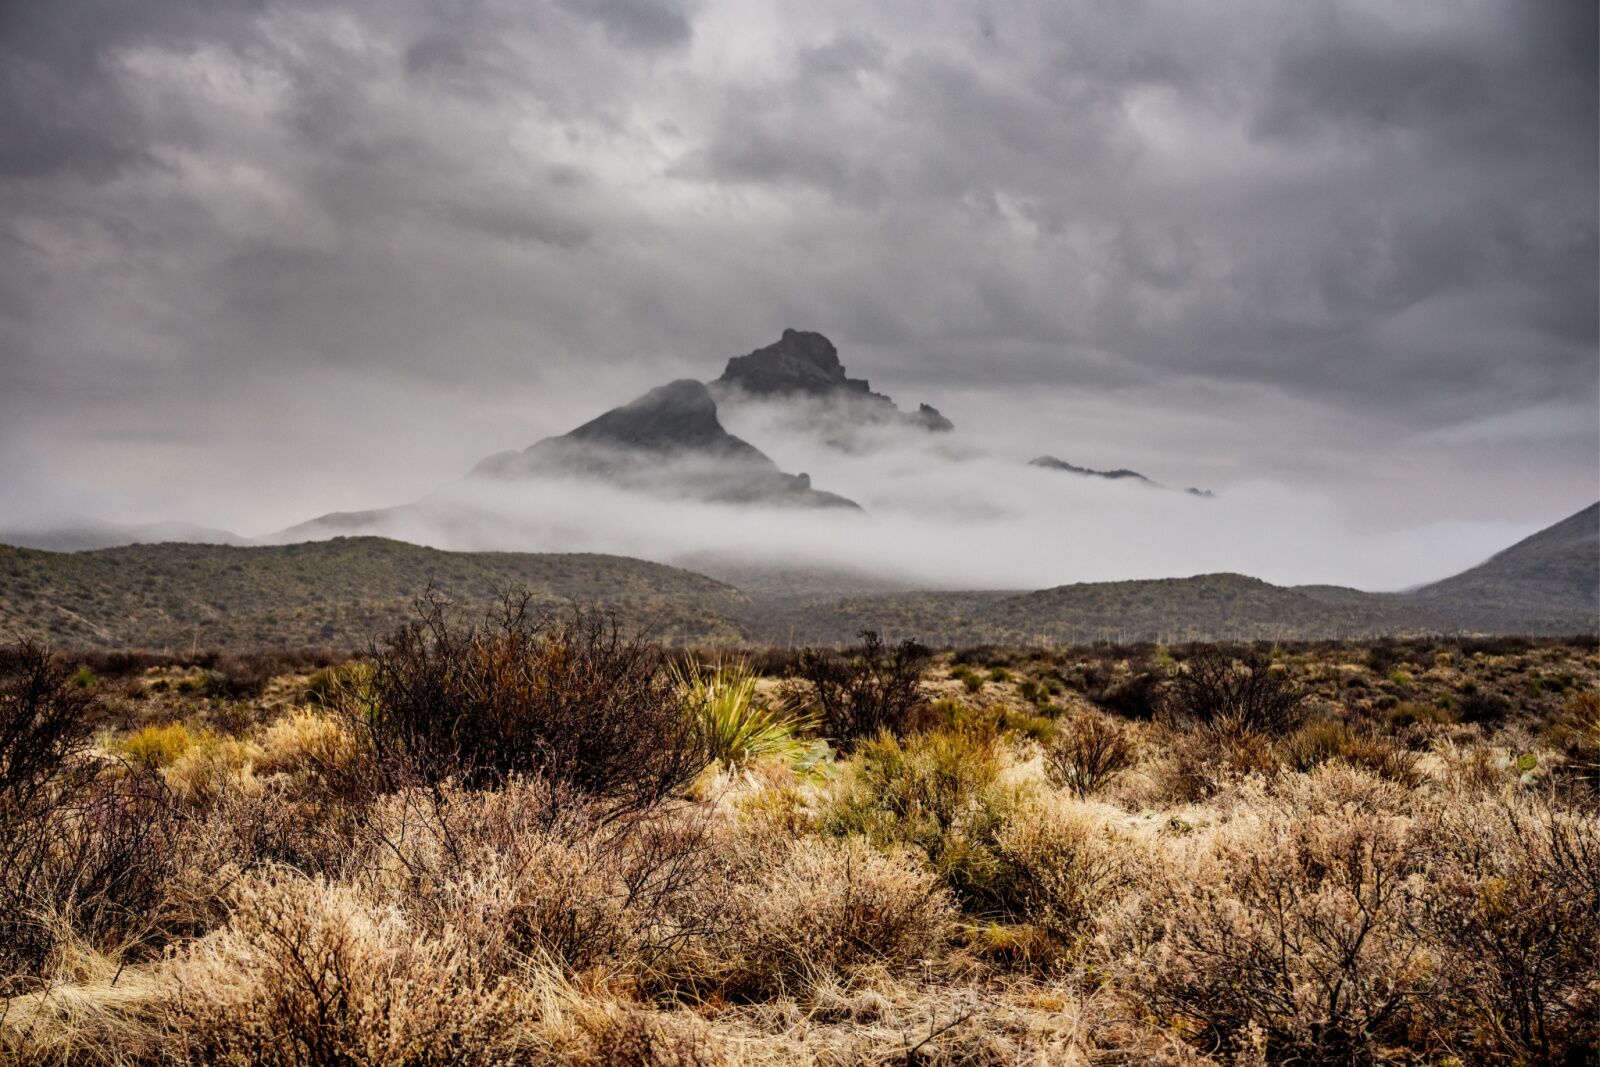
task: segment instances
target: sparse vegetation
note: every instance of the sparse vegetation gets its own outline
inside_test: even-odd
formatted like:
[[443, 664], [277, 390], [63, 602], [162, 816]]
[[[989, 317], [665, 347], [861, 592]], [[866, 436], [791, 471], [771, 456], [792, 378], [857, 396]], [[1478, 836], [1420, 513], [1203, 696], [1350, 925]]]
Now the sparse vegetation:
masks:
[[[412, 625], [354, 662], [264, 658], [244, 690], [210, 684], [217, 661], [63, 657], [29, 645], [0, 656], [0, 844], [0, 1064], [919, 1063], [1083, 1062], [1380, 1064], [1585, 1062], [1600, 1045], [1600, 820], [1593, 777], [1600, 655], [1593, 641], [1240, 647], [981, 649], [952, 658], [871, 640], [848, 652], [726, 660], [711, 649], [676, 658], [594, 612], [548, 614], [515, 597], [486, 618], [426, 600]], [[783, 701], [820, 661], [844, 712], [810, 723]], [[1491, 716], [1457, 715], [1468, 696], [1493, 704]]]
[[884, 732], [899, 733], [906, 729], [914, 712], [925, 702], [919, 687], [931, 656], [929, 650], [911, 638], [887, 648], [876, 630], [863, 630], [859, 635], [862, 644], [843, 653], [808, 648], [800, 658], [799, 671], [811, 687], [827, 737], [846, 747]]

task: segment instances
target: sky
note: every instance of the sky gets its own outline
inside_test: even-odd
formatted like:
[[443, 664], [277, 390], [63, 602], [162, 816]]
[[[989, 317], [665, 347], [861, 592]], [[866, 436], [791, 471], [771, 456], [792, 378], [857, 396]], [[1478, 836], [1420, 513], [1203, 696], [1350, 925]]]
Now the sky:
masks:
[[[907, 406], [935, 403], [990, 463], [1044, 454], [1216, 490], [1254, 552], [1218, 561], [1267, 576], [1396, 586], [1469, 561], [1600, 497], [1600, 252], [1596, 5], [1589, 0], [1327, 0], [782, 3], [759, 0], [354, 1], [58, 0], [0, 4], [0, 525], [79, 515], [121, 521], [183, 520], [262, 535], [322, 513], [404, 503], [448, 486], [483, 456], [561, 432], [668, 379], [709, 377], [790, 327], [827, 333], [849, 369]], [[1166, 516], [1144, 552], [1101, 563], [1155, 574], [1213, 561], [1178, 553]], [[879, 500], [898, 490], [827, 458], [813, 477]], [[1152, 521], [1136, 504], [1117, 533], [1118, 503], [1095, 490], [1071, 507], [1102, 509], [1100, 539]], [[993, 473], [969, 464], [946, 473], [980, 501]], [[754, 440], [786, 465], [817, 461], [791, 442]], [[1271, 549], [1334, 528], [1283, 563]], [[1240, 538], [1211, 516], [1219, 544]], [[1087, 574], [1054, 560], [1051, 577]]]

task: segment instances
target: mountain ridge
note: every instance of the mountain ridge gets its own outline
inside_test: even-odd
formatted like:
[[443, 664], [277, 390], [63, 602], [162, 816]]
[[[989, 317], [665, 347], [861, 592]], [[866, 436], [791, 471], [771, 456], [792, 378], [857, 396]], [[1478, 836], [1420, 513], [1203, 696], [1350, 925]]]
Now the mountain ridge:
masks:
[[86, 646], [199, 644], [222, 649], [343, 643], [359, 648], [407, 615], [412, 599], [431, 586], [470, 604], [484, 602], [508, 582], [528, 585], [545, 606], [580, 600], [619, 610], [629, 619], [656, 623], [660, 636], [673, 641], [735, 645], [846, 642], [865, 627], [940, 644], [1344, 638], [1413, 633], [1600, 634], [1600, 561], [1589, 550], [1600, 541], [1600, 503], [1494, 554], [1486, 563], [1410, 593], [1372, 593], [1331, 585], [1280, 586], [1231, 571], [1187, 577], [1070, 584], [1032, 591], [926, 590], [784, 595], [777, 583], [754, 595], [692, 571], [620, 556], [499, 552], [449, 552], [376, 537], [341, 538], [283, 546], [146, 545], [66, 554], [0, 545], [0, 629]]

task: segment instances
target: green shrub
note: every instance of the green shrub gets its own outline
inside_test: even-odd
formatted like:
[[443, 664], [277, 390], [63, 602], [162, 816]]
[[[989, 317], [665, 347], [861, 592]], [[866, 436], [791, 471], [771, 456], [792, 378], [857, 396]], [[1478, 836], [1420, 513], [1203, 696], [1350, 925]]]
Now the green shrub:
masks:
[[771, 707], [757, 696], [758, 676], [744, 660], [725, 664], [676, 666], [673, 672], [684, 700], [691, 711], [700, 717], [711, 760], [732, 766], [768, 756], [779, 756], [794, 764], [814, 756], [819, 743], [807, 741], [803, 735], [817, 727], [816, 719], [792, 713], [783, 701]]
[[154, 770], [170, 766], [197, 744], [204, 740], [206, 735], [192, 733], [182, 722], [147, 725], [114, 745], [114, 750], [131, 763], [142, 768]]
[[1018, 792], [999, 783], [1001, 767], [994, 732], [980, 728], [931, 730], [902, 740], [885, 735], [863, 745], [847, 765], [848, 779], [819, 819], [822, 832], [838, 836], [862, 835], [879, 847], [909, 846], [919, 851], [964, 905], [982, 911], [996, 904], [995, 880], [1001, 868], [993, 847], [995, 836], [1019, 798]]

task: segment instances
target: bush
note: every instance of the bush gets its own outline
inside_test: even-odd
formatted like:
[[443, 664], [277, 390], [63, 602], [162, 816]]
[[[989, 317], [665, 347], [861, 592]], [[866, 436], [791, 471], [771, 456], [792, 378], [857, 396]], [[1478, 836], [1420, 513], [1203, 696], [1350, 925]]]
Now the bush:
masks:
[[1137, 881], [1140, 853], [1134, 842], [1118, 838], [1086, 814], [1057, 803], [1033, 802], [1024, 804], [995, 834], [995, 850], [1003, 869], [995, 884], [1001, 889], [1000, 902], [1005, 913], [1044, 932], [1061, 950], [1076, 951], [1098, 916]]
[[204, 695], [215, 699], [234, 700], [255, 698], [261, 694], [283, 664], [271, 657], [221, 657], [203, 676], [202, 691]]
[[700, 719], [686, 708], [659, 646], [621, 632], [614, 617], [580, 610], [558, 617], [532, 614], [526, 593], [505, 598], [499, 611], [477, 624], [452, 624], [444, 601], [431, 595], [419, 603], [419, 620], [396, 631], [374, 654], [364, 722], [381, 762], [407, 767], [434, 783], [453, 777], [470, 787], [492, 786], [515, 774], [535, 774], [608, 802], [617, 813], [648, 807], [686, 786], [707, 766], [710, 756]]
[[226, 1063], [252, 1067], [378, 1064], [438, 1065], [508, 1061], [518, 1047], [517, 1023], [522, 1018], [515, 989], [477, 968], [473, 948], [456, 935], [424, 936], [395, 909], [367, 904], [348, 888], [286, 875], [243, 883], [233, 894], [231, 919], [222, 931], [187, 948], [170, 963], [168, 992], [159, 1006], [168, 1059], [183, 1063]]
[[54, 956], [68, 937], [105, 951], [135, 945], [167, 920], [165, 888], [174, 863], [171, 841], [175, 823], [170, 797], [158, 779], [102, 766], [84, 757], [92, 695], [71, 683], [70, 670], [42, 646], [24, 640], [0, 657], [0, 831], [0, 997], [44, 980]]
[[72, 683], [70, 669], [44, 646], [26, 639], [0, 652], [0, 827], [32, 813], [53, 781], [60, 776], [70, 759], [87, 746], [96, 699], [91, 692]]
[[845, 748], [883, 732], [903, 733], [922, 702], [920, 682], [932, 655], [925, 647], [910, 638], [887, 650], [877, 632], [869, 630], [860, 632], [861, 644], [844, 655], [808, 648], [801, 655], [800, 672], [812, 687], [822, 712], [822, 724], [829, 737]]
[[985, 682], [984, 678], [966, 665], [962, 664], [954, 667], [950, 672], [950, 677], [961, 682], [968, 693], [975, 694], [983, 689]]
[[746, 1000], [798, 992], [827, 975], [847, 975], [870, 963], [903, 970], [916, 961], [936, 954], [949, 935], [953, 912], [948, 895], [931, 875], [903, 850], [878, 851], [859, 838], [834, 843], [812, 839], [794, 841], [765, 863], [761, 874], [737, 892], [736, 920], [713, 945], [720, 964], [713, 966], [724, 994]]
[[1496, 724], [1504, 720], [1511, 710], [1512, 706], [1509, 700], [1500, 694], [1477, 691], [1462, 695], [1457, 713], [1461, 722], [1471, 724]]
[[1392, 817], [1358, 814], [1320, 797], [1313, 808], [1289, 808], [1221, 830], [1189, 867], [1177, 870], [1153, 902], [1164, 930], [1139, 981], [1157, 1015], [1207, 1050], [1232, 1055], [1263, 1054], [1267, 1063], [1347, 1064], [1375, 1062], [1385, 1046], [1402, 1045], [1434, 987], [1415, 914], [1412, 875], [1419, 869], [1418, 842]]
[[1166, 704], [1177, 717], [1227, 732], [1278, 735], [1290, 733], [1304, 721], [1309, 694], [1256, 650], [1245, 651], [1237, 661], [1224, 649], [1209, 646], [1190, 657], [1172, 679]]
[[1138, 671], [1121, 680], [1102, 672], [1095, 672], [1085, 693], [1090, 700], [1107, 710], [1124, 717], [1141, 720], [1151, 720], [1162, 708], [1165, 690], [1165, 677], [1160, 671]]
[[1562, 770], [1563, 776], [1575, 784], [1600, 792], [1600, 694], [1593, 691], [1579, 691], [1568, 697], [1552, 725], [1551, 738], [1563, 750], [1566, 760]]
[[1461, 1017], [1455, 1040], [1498, 1062], [1578, 1063], [1600, 1048], [1600, 981], [1594, 952], [1600, 943], [1600, 825], [1591, 817], [1499, 803], [1449, 811], [1432, 819], [1425, 828], [1433, 861], [1422, 926], [1439, 947], [1446, 1001]]
[[1086, 715], [1059, 726], [1057, 734], [1045, 748], [1045, 770], [1055, 785], [1071, 789], [1078, 797], [1085, 797], [1104, 786], [1137, 762], [1137, 752], [1134, 742], [1122, 727], [1098, 715]]
[[364, 859], [389, 897], [428, 930], [469, 930], [477, 957], [488, 967], [511, 968], [519, 958], [547, 958], [574, 972], [598, 968], [639, 976], [653, 971], [666, 956], [705, 937], [723, 921], [728, 902], [724, 886], [712, 881], [724, 859], [709, 839], [711, 825], [702, 815], [616, 818], [568, 788], [532, 779], [514, 779], [498, 790], [464, 791], [450, 784], [436, 790], [406, 789], [379, 801], [362, 837]]
[[849, 764], [848, 778], [820, 818], [822, 832], [843, 836], [860, 834], [881, 847], [909, 846], [919, 850], [964, 906], [981, 911], [998, 906], [994, 881], [1000, 869], [992, 848], [994, 837], [1016, 800], [1015, 793], [1000, 783], [1000, 764], [993, 732], [974, 727], [931, 731], [902, 740], [885, 735], [863, 745]]
[[0, 844], [4, 851], [0, 874], [0, 996], [46, 982], [56, 954], [69, 939], [110, 955], [134, 955], [144, 945], [157, 942], [187, 917], [173, 911], [173, 879], [179, 868], [177, 841], [179, 819], [169, 793], [155, 775], [124, 775], [107, 771], [65, 789], [33, 819], [11, 826]]
[[121, 756], [135, 766], [148, 770], [157, 770], [170, 766], [197, 744], [205, 741], [205, 735], [192, 734], [182, 722], [148, 725], [118, 742], [115, 747]]
[[1411, 787], [1419, 785], [1423, 777], [1419, 769], [1420, 754], [1403, 749], [1387, 740], [1330, 719], [1307, 724], [1284, 742], [1282, 747], [1289, 765], [1298, 771], [1307, 772], [1324, 763], [1334, 761], [1371, 771], [1381, 777]]

